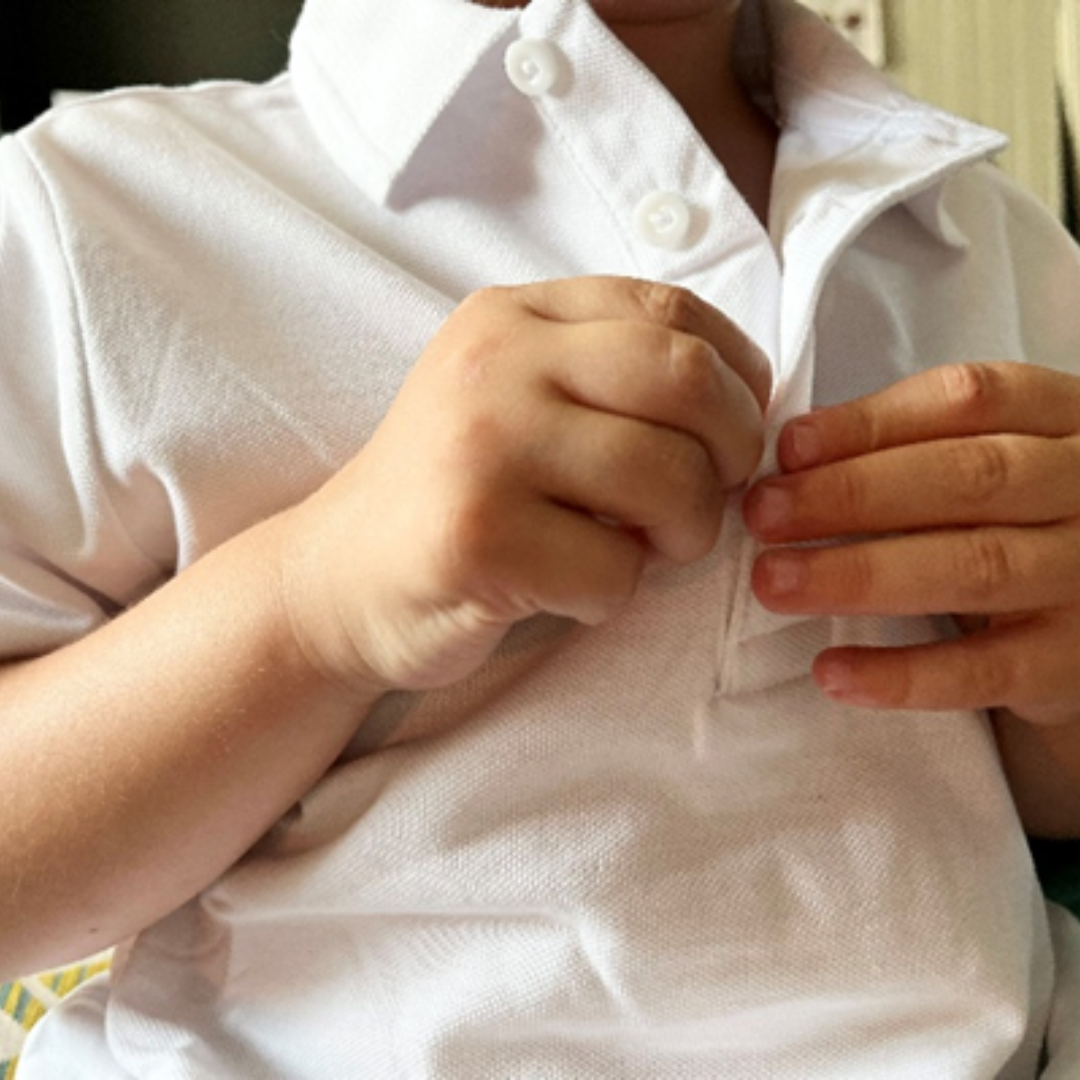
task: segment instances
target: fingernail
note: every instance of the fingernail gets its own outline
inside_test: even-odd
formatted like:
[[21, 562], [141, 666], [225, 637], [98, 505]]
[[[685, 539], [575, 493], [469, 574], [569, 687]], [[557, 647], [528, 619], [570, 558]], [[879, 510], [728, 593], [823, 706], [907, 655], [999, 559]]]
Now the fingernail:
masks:
[[823, 452], [821, 436], [815, 425], [808, 421], [795, 421], [788, 427], [787, 438], [791, 456], [794, 460], [794, 464], [803, 467], [813, 466], [821, 461]]
[[764, 586], [769, 595], [775, 598], [794, 595], [804, 590], [809, 577], [805, 562], [800, 556], [783, 553], [771, 553], [762, 556], [762, 568], [764, 575]]
[[756, 531], [767, 534], [781, 531], [790, 521], [793, 514], [793, 499], [788, 491], [778, 485], [764, 483], [757, 488], [752, 497], [750, 518]]
[[842, 699], [852, 692], [854, 685], [853, 673], [850, 663], [838, 660], [832, 660], [818, 663], [817, 680], [824, 693], [830, 697]]
[[817, 662], [815, 673], [819, 687], [830, 699], [846, 705], [871, 708], [878, 705], [877, 699], [859, 684], [853, 664], [843, 659], [829, 659]]

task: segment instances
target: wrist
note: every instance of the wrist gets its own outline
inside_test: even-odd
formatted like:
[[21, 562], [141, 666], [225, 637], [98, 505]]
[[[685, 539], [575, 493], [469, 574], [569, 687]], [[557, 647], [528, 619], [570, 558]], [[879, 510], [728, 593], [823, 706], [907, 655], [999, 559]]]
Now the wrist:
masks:
[[356, 630], [345, 626], [332, 589], [325, 588], [325, 575], [319, 572], [319, 564], [324, 557], [305, 530], [302, 506], [284, 512], [259, 526], [262, 535], [252, 538], [258, 545], [259, 557], [269, 569], [279, 647], [297, 667], [323, 686], [330, 695], [342, 695], [355, 706], [369, 707], [395, 687], [377, 675], [364, 660], [354, 635]]

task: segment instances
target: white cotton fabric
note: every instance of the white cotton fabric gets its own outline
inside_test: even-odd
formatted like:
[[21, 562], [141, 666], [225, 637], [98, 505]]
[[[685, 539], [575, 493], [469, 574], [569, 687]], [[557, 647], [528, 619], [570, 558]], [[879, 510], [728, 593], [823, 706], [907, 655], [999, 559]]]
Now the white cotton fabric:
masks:
[[[984, 160], [1003, 144], [997, 135], [906, 98], [790, 0], [768, 2], [776, 105], [785, 129], [767, 235], [674, 102], [580, 0], [533, 0], [523, 11], [484, 9], [461, 0], [309, 0], [295, 35], [290, 72], [269, 84], [124, 91], [59, 110], [0, 146], [0, 650], [9, 657], [40, 653], [88, 632], [242, 528], [302, 498], [363, 447], [424, 344], [463, 296], [483, 285], [605, 272], [679, 282], [725, 310], [764, 348], [778, 378], [769, 431], [811, 404], [841, 401], [938, 362], [1007, 358], [1075, 370], [1080, 348], [1080, 261], [1060, 227]], [[926, 641], [942, 629], [925, 619], [785, 619], [763, 612], [747, 590], [754, 549], [733, 499], [718, 550], [689, 569], [654, 568], [626, 614], [595, 630], [541, 618], [519, 627], [481, 672], [447, 692], [387, 697], [333, 771], [224, 879], [121, 951], [114, 973], [76, 994], [34, 1031], [19, 1080], [638, 1078], [642, 1080], [1033, 1080], [1051, 1015], [1055, 1060], [1078, 1059], [1077, 926], [1061, 912], [1051, 926], [984, 716], [869, 713], [827, 704], [808, 679], [812, 656], [828, 644]], [[686, 242], [670, 251], [643, 242], [634, 211], [652, 192], [676, 193], [692, 211]], [[502, 55], [517, 39], [543, 40], [561, 70], [547, 93], [524, 95], [508, 79]], [[761, 40], [743, 40], [742, 56], [763, 55]]]

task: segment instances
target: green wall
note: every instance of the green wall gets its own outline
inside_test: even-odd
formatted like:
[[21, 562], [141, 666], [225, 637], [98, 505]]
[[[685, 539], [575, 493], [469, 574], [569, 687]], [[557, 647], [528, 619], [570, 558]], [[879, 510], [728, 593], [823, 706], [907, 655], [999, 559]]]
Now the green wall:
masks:
[[260, 81], [280, 71], [287, 61], [287, 40], [302, 3], [298, 0], [87, 0], [32, 0], [31, 34], [38, 38], [41, 60], [54, 86], [70, 89], [103, 89], [124, 83], [184, 83], [207, 77], [235, 77]]

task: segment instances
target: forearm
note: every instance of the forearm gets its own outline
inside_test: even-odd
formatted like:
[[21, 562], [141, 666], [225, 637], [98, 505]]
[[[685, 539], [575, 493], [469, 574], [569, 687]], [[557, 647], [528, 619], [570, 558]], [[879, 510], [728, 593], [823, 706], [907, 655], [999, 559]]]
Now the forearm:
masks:
[[329, 682], [310, 666], [295, 645], [278, 587], [275, 555], [279, 526], [271, 521], [223, 546], [137, 607], [91, 636], [57, 653], [0, 670], [0, 759], [4, 764], [0, 812], [0, 977], [66, 961], [124, 939], [181, 904], [221, 874], [323, 774], [343, 749], [376, 696]]
[[332, 765], [381, 691], [448, 687], [481, 667], [513, 624], [541, 612], [598, 624], [630, 602], [651, 551], [684, 563], [712, 550], [723, 519], [724, 491], [745, 481], [760, 459], [769, 363], [730, 319], [686, 291], [631, 279], [595, 278], [482, 291], [460, 306], [420, 356], [384, 420], [358, 455], [309, 498], [216, 551], [115, 623], [64, 651], [0, 673], [0, 757], [9, 778], [0, 800], [0, 974], [33, 968], [124, 938], [179, 905], [227, 868]]
[[1024, 722], [1006, 710], [996, 710], [993, 715], [996, 736], [1007, 778], [1026, 830], [1030, 835], [1048, 839], [1080, 838], [1080, 726], [1074, 724], [1036, 725]]

